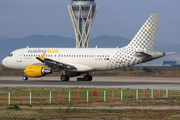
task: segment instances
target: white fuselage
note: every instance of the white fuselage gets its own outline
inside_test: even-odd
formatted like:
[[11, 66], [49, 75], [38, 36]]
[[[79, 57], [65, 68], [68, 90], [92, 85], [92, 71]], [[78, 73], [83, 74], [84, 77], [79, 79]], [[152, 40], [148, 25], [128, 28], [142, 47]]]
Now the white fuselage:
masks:
[[[124, 48], [88, 48], [82, 49], [84, 48], [26, 48], [22, 49], [19, 49], [14, 51], [7, 57], [2, 61], [3, 65], [9, 68], [14, 69], [25, 69], [27, 65], [37, 64], [41, 64], [41, 62], [35, 58], [39, 57], [45, 54], [45, 58], [47, 58], [61, 63], [65, 63], [71, 65], [76, 66], [77, 69], [73, 72], [77, 71], [78, 72], [88, 71], [105, 70], [115, 69], [118, 68], [130, 66], [137, 64], [141, 62], [140, 58], [137, 58], [135, 55], [134, 57], [135, 51], [126, 49]], [[67, 70], [65, 71], [72, 71], [71, 69]]]

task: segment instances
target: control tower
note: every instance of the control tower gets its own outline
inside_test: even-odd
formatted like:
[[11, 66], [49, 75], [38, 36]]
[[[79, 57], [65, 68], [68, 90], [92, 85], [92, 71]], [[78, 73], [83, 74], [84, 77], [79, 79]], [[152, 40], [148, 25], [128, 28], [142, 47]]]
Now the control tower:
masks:
[[76, 39], [76, 47], [79, 48], [88, 48], [89, 46], [89, 40], [93, 23], [95, 18], [98, 7], [94, 1], [96, 0], [71, 0], [71, 2], [69, 6], [68, 4], [68, 8], [72, 22], [74, 28]]

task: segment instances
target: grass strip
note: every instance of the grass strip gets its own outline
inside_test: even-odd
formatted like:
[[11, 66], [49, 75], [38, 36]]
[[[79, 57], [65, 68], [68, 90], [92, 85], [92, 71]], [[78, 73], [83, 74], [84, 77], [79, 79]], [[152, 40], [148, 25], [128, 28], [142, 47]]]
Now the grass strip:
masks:
[[1, 110], [0, 120], [1, 119], [5, 118], [6, 119], [14, 118], [23, 119], [23, 118], [30, 119], [39, 119], [37, 118], [44, 119], [66, 119], [79, 118], [98, 119], [179, 119], [180, 117], [180, 111], [178, 110], [138, 110], [134, 109], [128, 110], [105, 110], [107, 109], [101, 110], [83, 110], [71, 109], [61, 110], [63, 109], [51, 110], [52, 111], [41, 109], [37, 109], [39, 110]]

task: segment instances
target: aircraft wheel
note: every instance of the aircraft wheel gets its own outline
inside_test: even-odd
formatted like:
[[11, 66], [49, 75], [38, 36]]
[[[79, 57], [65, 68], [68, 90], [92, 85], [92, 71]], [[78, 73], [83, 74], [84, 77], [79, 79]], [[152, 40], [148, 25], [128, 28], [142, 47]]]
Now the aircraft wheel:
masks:
[[24, 76], [22, 77], [23, 81], [27, 81], [28, 79], [28, 77], [26, 76]]
[[69, 81], [70, 78], [68, 77], [70, 76], [64, 75], [61, 76], [61, 81]]
[[85, 81], [92, 81], [92, 76], [90, 75], [85, 75], [84, 78]]

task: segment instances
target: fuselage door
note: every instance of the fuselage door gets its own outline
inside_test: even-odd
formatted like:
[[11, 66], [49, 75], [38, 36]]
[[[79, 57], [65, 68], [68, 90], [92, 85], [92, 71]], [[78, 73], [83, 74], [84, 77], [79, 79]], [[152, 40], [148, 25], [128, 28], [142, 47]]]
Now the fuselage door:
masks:
[[24, 51], [19, 51], [17, 57], [17, 62], [22, 62], [23, 52]]

